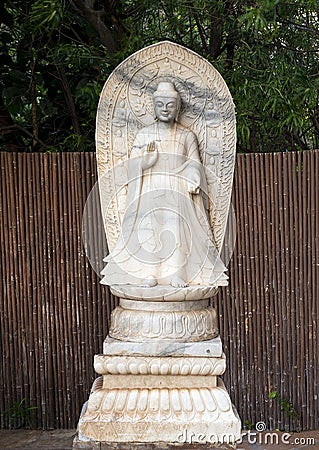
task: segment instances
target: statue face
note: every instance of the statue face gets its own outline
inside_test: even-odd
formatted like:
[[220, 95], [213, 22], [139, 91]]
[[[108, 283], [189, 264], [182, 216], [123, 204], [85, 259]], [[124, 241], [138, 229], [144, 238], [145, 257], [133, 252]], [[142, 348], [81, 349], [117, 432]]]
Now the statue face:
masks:
[[178, 109], [178, 104], [176, 99], [174, 98], [162, 97], [158, 97], [154, 100], [154, 104], [155, 114], [157, 118], [157, 119], [163, 122], [170, 122], [174, 121], [177, 115]]

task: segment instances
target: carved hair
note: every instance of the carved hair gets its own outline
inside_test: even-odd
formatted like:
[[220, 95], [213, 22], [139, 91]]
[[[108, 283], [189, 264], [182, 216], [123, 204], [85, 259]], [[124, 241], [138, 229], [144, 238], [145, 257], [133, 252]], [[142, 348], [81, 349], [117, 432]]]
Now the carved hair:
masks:
[[181, 108], [181, 97], [180, 93], [176, 90], [174, 83], [165, 81], [161, 81], [158, 85], [156, 91], [154, 91], [153, 96], [153, 104], [156, 100], [156, 99], [160, 97], [169, 98], [175, 99], [177, 103], [177, 112], [175, 120], [178, 116]]

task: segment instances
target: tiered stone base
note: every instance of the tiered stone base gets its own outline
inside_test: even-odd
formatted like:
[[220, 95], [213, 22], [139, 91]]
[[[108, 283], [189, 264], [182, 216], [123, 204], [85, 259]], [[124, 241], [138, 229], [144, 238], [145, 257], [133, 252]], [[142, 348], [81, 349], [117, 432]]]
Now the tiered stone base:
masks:
[[216, 315], [214, 310], [208, 307], [208, 300], [176, 302], [154, 302], [132, 301], [124, 299], [113, 313], [110, 334], [104, 345], [104, 355], [95, 355], [94, 368], [100, 376], [94, 383], [88, 402], [84, 405], [78, 425], [78, 435], [74, 443], [74, 448], [125, 449], [137, 448], [143, 449], [194, 448], [235, 448], [235, 441], [240, 438], [240, 421], [222, 381], [217, 377], [224, 373], [226, 366], [220, 339], [217, 335]]

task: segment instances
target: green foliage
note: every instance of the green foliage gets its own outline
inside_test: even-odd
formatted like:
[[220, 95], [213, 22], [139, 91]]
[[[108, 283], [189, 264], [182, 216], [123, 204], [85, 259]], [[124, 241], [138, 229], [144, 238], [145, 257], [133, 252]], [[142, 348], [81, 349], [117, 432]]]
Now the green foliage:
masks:
[[14, 402], [12, 406], [8, 409], [1, 413], [1, 416], [8, 419], [8, 424], [9, 428], [13, 429], [26, 428], [32, 428], [33, 413], [38, 407], [29, 407], [25, 405], [26, 400], [25, 398], [18, 402]]
[[246, 0], [178, 0], [160, 0], [156, 2], [149, 0], [98, 0], [94, 2], [87, 0], [4, 0], [0, 5], [0, 50], [2, 61], [2, 72], [0, 76], [0, 148], [5, 150], [60, 151], [92, 151], [94, 144], [95, 115], [100, 91], [109, 74], [124, 58], [143, 47], [165, 39], [171, 40], [194, 50], [209, 60], [224, 77], [233, 95], [237, 110], [238, 136], [238, 152], [259, 152], [303, 150], [319, 147], [319, 48], [318, 6], [316, 0], [258, 0], [254, 2]]
[[55, 30], [61, 26], [64, 14], [64, 3], [60, 0], [36, 0], [31, 7], [31, 15], [30, 13], [31, 24], [33, 27], [33, 35], [42, 30], [43, 29], [51, 34]]
[[247, 430], [252, 430], [254, 428], [254, 424], [249, 420], [247, 420], [249, 419], [245, 420], [245, 425]]
[[284, 398], [282, 398], [280, 394], [276, 391], [273, 391], [268, 394], [269, 399], [276, 401], [279, 403], [281, 412], [288, 418], [291, 419], [296, 422], [297, 426], [297, 432], [300, 428], [300, 416], [290, 402]]

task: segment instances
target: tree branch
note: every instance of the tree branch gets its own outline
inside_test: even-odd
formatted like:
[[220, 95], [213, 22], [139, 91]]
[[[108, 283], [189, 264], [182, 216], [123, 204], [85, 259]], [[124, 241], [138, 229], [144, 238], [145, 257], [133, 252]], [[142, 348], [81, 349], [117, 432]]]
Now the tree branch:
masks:
[[79, 135], [81, 134], [81, 131], [79, 122], [73, 98], [68, 81], [66, 75], [64, 68], [61, 66], [57, 66], [57, 69], [60, 76], [60, 79], [62, 86], [66, 102], [68, 106], [70, 112], [72, 124], [74, 129], [75, 133]]
[[203, 47], [206, 53], [210, 52], [209, 51], [206, 40], [205, 34], [203, 29], [199, 21], [197, 14], [194, 14], [194, 16], [196, 24], [200, 37], [202, 44]]
[[315, 128], [317, 134], [319, 135], [319, 109], [316, 109], [313, 113], [311, 117], [311, 119]]
[[30, 84], [31, 96], [31, 103], [32, 105], [31, 112], [33, 131], [33, 146], [35, 146], [38, 141], [38, 131], [37, 110], [37, 103], [36, 94], [35, 71], [35, 62], [36, 61], [32, 60], [31, 65], [31, 80]]
[[209, 53], [215, 60], [222, 52], [222, 47], [221, 49], [223, 28], [222, 27], [223, 23], [223, 19], [212, 14], [211, 16], [210, 25], [209, 51]]
[[103, 45], [107, 48], [110, 53], [114, 53], [118, 48], [118, 46], [112, 34], [110, 29], [106, 25], [103, 19], [105, 15], [105, 10], [103, 9], [98, 11], [94, 10], [93, 0], [71, 0], [71, 4], [76, 11], [80, 13], [97, 32]]
[[16, 129], [17, 129], [20, 131], [21, 131], [30, 137], [38, 142], [42, 147], [46, 147], [46, 145], [42, 140], [37, 137], [35, 137], [33, 133], [29, 132], [26, 128], [22, 127], [21, 126], [17, 124], [13, 124], [13, 125], [6, 126], [4, 127], [0, 127], [0, 134], [8, 133]]

